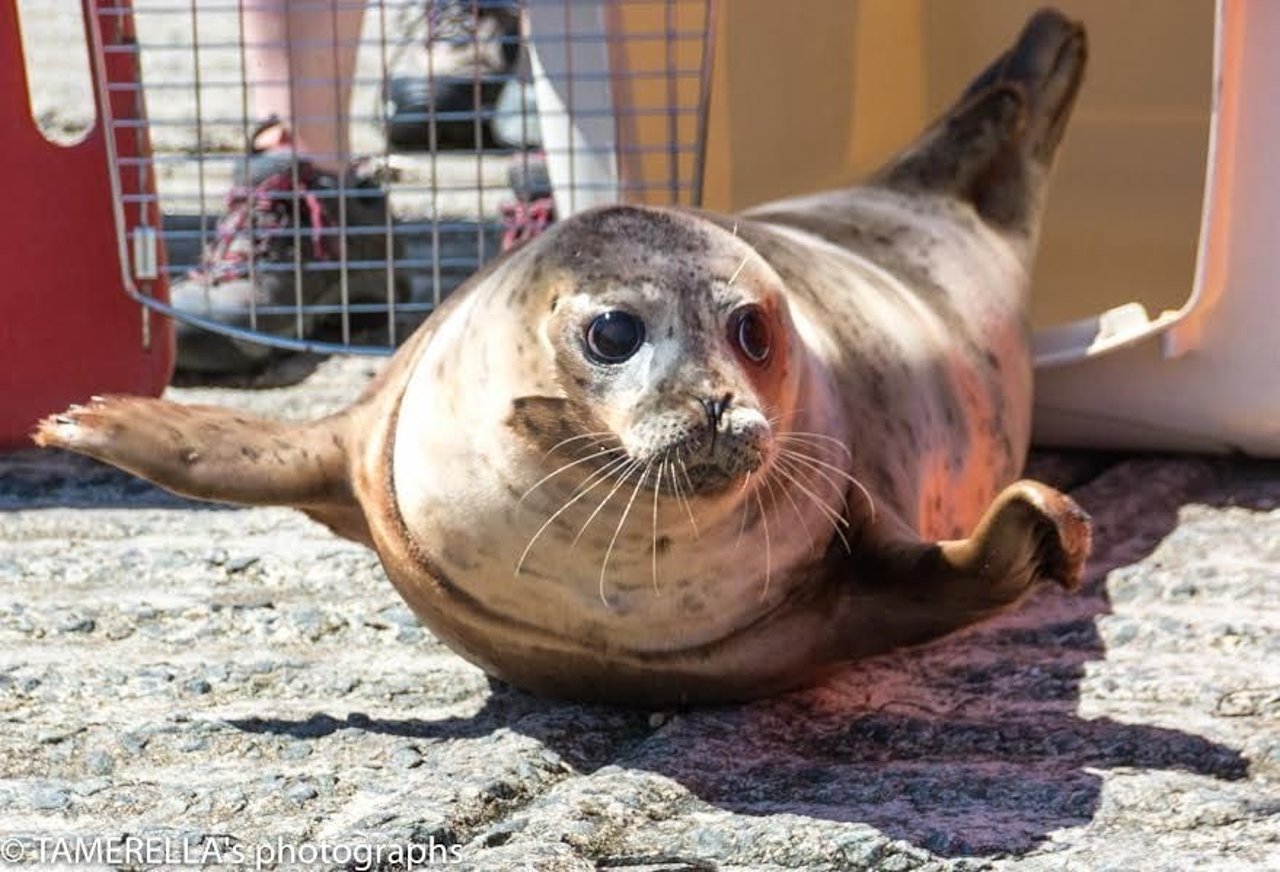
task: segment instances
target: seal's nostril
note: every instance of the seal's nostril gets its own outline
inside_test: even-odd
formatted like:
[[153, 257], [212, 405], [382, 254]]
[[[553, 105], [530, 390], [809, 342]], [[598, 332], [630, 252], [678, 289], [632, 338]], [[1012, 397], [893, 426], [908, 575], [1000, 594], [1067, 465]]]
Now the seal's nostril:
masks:
[[719, 414], [718, 418], [722, 418], [733, 399], [733, 394], [730, 392], [726, 392], [720, 400], [719, 403]]
[[707, 415], [709, 425], [713, 432], [717, 430], [730, 403], [733, 397], [732, 393], [727, 393], [720, 398], [711, 400], [702, 400], [700, 401]]
[[730, 402], [733, 397], [732, 393], [727, 393], [718, 399], [700, 401], [707, 415], [708, 425], [711, 432], [711, 439], [708, 450], [708, 454], [714, 454], [719, 427]]

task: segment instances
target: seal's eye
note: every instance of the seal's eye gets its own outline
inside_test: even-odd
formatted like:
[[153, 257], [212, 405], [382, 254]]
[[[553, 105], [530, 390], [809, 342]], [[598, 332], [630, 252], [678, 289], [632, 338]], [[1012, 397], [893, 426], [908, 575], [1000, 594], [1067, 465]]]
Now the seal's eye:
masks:
[[614, 364], [624, 362], [637, 352], [643, 342], [645, 334], [643, 322], [635, 316], [621, 310], [613, 310], [597, 316], [589, 325], [586, 335], [587, 348], [592, 358], [601, 363]]
[[746, 357], [755, 364], [762, 364], [768, 359], [771, 348], [771, 331], [764, 312], [757, 306], [744, 306], [736, 312], [730, 323], [731, 338]]

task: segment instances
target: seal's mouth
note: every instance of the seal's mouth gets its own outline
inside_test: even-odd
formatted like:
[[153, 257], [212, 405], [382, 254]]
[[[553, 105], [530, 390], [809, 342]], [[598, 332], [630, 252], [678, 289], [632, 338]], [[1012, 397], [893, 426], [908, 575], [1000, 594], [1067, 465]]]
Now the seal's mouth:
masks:
[[715, 446], [710, 448], [704, 439], [691, 440], [691, 444], [681, 444], [666, 454], [678, 472], [681, 488], [699, 495], [711, 495], [740, 485], [747, 476], [756, 472], [766, 465], [766, 452], [764, 447], [755, 441], [720, 434]]
[[708, 463], [697, 463], [685, 466], [685, 477], [689, 485], [695, 493], [709, 493], [723, 490], [747, 473], [746, 469], [741, 471], [726, 469], [718, 464]]

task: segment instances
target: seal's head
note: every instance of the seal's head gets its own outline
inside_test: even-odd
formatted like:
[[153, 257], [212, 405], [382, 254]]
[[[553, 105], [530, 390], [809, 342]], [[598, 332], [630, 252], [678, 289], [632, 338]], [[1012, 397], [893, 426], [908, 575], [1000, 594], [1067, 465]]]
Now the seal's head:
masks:
[[792, 325], [778, 276], [741, 240], [716, 225], [689, 214], [649, 208], [613, 207], [579, 215], [560, 226], [546, 245], [540, 264], [548, 279], [543, 285], [542, 341], [554, 360], [555, 377], [564, 395], [584, 410], [581, 431], [565, 437], [577, 451], [597, 443], [620, 468], [628, 462], [634, 466], [633, 480], [646, 475], [648, 488], [657, 485], [665, 468], [680, 471], [680, 483], [695, 494], [712, 497], [770, 463], [774, 429], [790, 418], [795, 390]]

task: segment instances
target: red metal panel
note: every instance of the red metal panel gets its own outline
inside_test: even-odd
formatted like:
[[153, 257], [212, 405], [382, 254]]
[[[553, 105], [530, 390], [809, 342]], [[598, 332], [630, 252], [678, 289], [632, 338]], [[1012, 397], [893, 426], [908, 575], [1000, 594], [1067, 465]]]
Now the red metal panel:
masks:
[[[17, 0], [0, 0], [0, 190], [3, 194], [0, 229], [0, 448], [22, 446], [38, 418], [95, 394], [122, 392], [155, 395], [166, 387], [173, 367], [173, 333], [168, 319], [143, 308], [126, 294], [117, 240], [106, 136], [102, 118], [82, 142], [66, 148], [45, 140], [32, 119], [18, 20]], [[105, 56], [107, 79], [113, 82], [138, 81], [138, 56], [124, 53]], [[117, 151], [121, 157], [150, 155], [146, 131], [140, 128], [116, 134]], [[138, 93], [111, 93], [115, 119], [143, 119], [145, 111]], [[132, 167], [121, 173], [122, 191], [154, 193], [152, 175]], [[141, 221], [158, 228], [159, 210], [153, 202], [125, 207], [126, 220], [131, 228]], [[129, 7], [129, 0], [84, 0], [86, 27], [98, 6]], [[130, 17], [103, 16], [103, 28], [131, 27]], [[165, 299], [167, 290], [163, 279], [150, 283], [150, 293]], [[126, 43], [129, 32], [108, 36], [108, 43]], [[94, 93], [103, 93], [94, 69]], [[144, 340], [144, 317], [149, 323], [149, 343]]]

